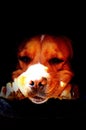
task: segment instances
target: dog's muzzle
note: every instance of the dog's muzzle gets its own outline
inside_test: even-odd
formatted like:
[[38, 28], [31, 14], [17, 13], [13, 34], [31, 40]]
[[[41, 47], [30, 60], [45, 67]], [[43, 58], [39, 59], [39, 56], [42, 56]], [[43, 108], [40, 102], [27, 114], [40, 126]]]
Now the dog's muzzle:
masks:
[[48, 83], [47, 79], [49, 78], [49, 73], [47, 72], [48, 68], [45, 66], [39, 63], [37, 64], [31, 65], [30, 67], [17, 78], [15, 80], [16, 84], [20, 90], [23, 95], [28, 98], [33, 102], [37, 104], [45, 103], [44, 102], [48, 99], [46, 99], [44, 94], [45, 92], [46, 86], [47, 88]]
[[45, 89], [47, 85], [47, 78], [43, 77], [39, 80], [31, 80], [29, 84], [30, 89], [31, 87], [31, 91], [32, 95], [35, 95], [33, 97], [29, 97], [30, 100], [34, 103], [39, 104], [43, 103], [47, 101], [47, 99], [45, 99], [45, 95], [44, 92], [45, 94]]

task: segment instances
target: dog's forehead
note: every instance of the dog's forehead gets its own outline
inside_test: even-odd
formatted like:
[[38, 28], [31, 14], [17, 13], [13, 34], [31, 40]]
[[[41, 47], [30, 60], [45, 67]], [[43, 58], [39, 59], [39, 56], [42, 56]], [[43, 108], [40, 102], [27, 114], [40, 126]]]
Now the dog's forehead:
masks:
[[49, 37], [44, 40], [42, 45], [43, 51], [46, 51], [51, 53], [54, 54], [54, 53], [58, 55], [59, 58], [65, 58], [65, 59], [70, 57], [71, 59], [73, 55], [73, 49], [72, 48], [71, 41], [70, 40], [66, 38], [67, 39], [60, 37], [57, 38]]
[[35, 52], [40, 51], [45, 52], [47, 53], [48, 51], [52, 53], [55, 52], [61, 54], [59, 55], [64, 55], [64, 57], [72, 57], [73, 53], [73, 52], [70, 39], [69, 39], [65, 37], [56, 37], [49, 35], [39, 35], [41, 36], [37, 36], [33, 37], [27, 41], [24, 45], [26, 45], [21, 49], [24, 50], [34, 53], [32, 52], [37, 51]]

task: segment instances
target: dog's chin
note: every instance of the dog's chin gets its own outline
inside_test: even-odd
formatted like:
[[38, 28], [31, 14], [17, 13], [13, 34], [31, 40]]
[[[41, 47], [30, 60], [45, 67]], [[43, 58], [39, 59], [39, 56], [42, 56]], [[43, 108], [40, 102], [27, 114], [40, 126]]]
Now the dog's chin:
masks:
[[39, 97], [37, 96], [33, 97], [28, 98], [32, 101], [32, 102], [36, 104], [40, 104], [44, 103], [49, 99]]

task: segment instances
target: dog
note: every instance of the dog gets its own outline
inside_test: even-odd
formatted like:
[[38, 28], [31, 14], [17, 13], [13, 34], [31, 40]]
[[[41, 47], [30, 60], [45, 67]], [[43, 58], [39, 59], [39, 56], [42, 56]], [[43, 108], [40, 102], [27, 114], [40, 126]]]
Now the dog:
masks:
[[64, 36], [54, 36], [46, 34], [42, 34], [44, 35], [40, 35], [34, 36], [23, 42], [18, 46], [17, 57], [18, 61], [16, 71], [15, 70], [12, 74], [12, 77], [13, 81], [6, 84], [6, 87], [3, 86], [1, 90], [1, 96], [8, 99], [15, 99], [15, 98], [20, 100], [26, 98], [27, 98], [32, 102], [37, 104], [41, 104], [45, 102], [51, 98], [66, 99], [75, 99], [79, 98], [79, 90], [77, 85], [73, 85], [71, 81], [74, 76], [74, 73], [72, 69], [71, 64], [70, 62], [73, 57], [73, 53], [72, 42], [68, 37]]

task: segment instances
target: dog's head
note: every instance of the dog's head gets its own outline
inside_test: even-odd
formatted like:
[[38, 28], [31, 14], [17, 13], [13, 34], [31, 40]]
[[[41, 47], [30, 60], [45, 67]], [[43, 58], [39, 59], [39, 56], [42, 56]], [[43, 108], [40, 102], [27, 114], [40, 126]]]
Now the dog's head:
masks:
[[73, 76], [73, 73], [71, 69], [70, 62], [71, 59], [73, 55], [73, 52], [71, 44], [71, 40], [65, 37], [56, 37], [49, 35], [40, 35], [32, 38], [21, 44], [18, 49], [18, 55], [17, 53], [18, 58], [18, 62], [17, 71], [13, 72], [13, 77], [14, 81], [23, 95], [27, 98], [28, 98], [33, 102], [38, 104], [43, 103], [49, 99], [50, 98], [61, 98], [63, 97], [72, 99], [71, 98], [71, 93], [70, 95], [71, 87], [70, 82]]

